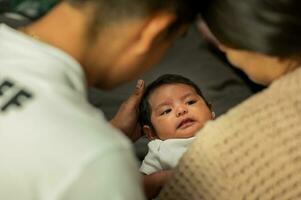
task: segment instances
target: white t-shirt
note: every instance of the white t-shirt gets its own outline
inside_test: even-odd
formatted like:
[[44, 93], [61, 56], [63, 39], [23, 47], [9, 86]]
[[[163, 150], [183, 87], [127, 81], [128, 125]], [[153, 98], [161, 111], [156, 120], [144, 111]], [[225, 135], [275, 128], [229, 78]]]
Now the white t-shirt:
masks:
[[193, 141], [195, 137], [190, 137], [192, 138], [176, 139], [169, 139], [162, 141], [164, 140], [157, 139], [153, 140], [148, 143], [148, 152], [141, 165], [140, 170], [143, 173], [148, 175], [158, 171], [165, 170], [173, 169], [177, 164], [189, 145]]
[[75, 60], [65, 53], [55, 48], [31, 38], [4, 25], [0, 25], [0, 200], [31, 200], [35, 199], [44, 200], [124, 200], [137, 200], [144, 199], [141, 187], [141, 183], [138, 169], [129, 140], [121, 133], [108, 124], [102, 114], [88, 103], [84, 75], [81, 67]]

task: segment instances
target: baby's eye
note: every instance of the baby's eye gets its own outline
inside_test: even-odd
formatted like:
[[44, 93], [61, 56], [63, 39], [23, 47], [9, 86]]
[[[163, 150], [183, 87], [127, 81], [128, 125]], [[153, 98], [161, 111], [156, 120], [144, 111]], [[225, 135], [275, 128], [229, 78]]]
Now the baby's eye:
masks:
[[171, 109], [167, 109], [165, 110], [159, 114], [161, 115], [159, 116], [165, 115], [171, 112]]
[[190, 100], [186, 102], [188, 103], [186, 104], [190, 105], [194, 104], [198, 101], [194, 100]]

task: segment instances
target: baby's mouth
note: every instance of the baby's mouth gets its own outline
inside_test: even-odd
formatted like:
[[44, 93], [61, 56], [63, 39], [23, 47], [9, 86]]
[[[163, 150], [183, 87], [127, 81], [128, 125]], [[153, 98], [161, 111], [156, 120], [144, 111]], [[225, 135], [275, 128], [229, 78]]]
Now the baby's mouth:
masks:
[[178, 124], [177, 129], [189, 127], [191, 125], [195, 122], [195, 120], [188, 118], [183, 120]]

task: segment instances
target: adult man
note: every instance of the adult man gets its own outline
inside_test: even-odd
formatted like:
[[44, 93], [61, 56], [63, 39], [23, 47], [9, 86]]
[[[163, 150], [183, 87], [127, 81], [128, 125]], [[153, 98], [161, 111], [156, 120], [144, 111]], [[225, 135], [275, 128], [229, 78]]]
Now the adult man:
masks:
[[[109, 1], [105, 0], [70, 0], [61, 2], [47, 15], [37, 22], [18, 31], [13, 30], [4, 25], [0, 25], [0, 156], [1, 160], [0, 171], [0, 199], [101, 199], [143, 199], [137, 168], [129, 142], [106, 122], [101, 114], [86, 102], [86, 85], [92, 85], [102, 89], [110, 89], [137, 76], [158, 61], [175, 38], [185, 31], [187, 24], [194, 19], [196, 14], [194, 1], [180, 0], [130, 0], [126, 1], [118, 0]], [[133, 138], [127, 122], [135, 121], [135, 113], [125, 118], [122, 111], [111, 121], [114, 125]]]

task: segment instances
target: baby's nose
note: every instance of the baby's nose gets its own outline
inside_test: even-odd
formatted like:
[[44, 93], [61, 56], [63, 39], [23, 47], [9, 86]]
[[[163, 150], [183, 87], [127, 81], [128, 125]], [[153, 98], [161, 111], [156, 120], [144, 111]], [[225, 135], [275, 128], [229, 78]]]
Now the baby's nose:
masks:
[[182, 107], [179, 107], [176, 113], [176, 116], [179, 117], [186, 114], [187, 112], [188, 114], [188, 109], [184, 106], [180, 106]]

